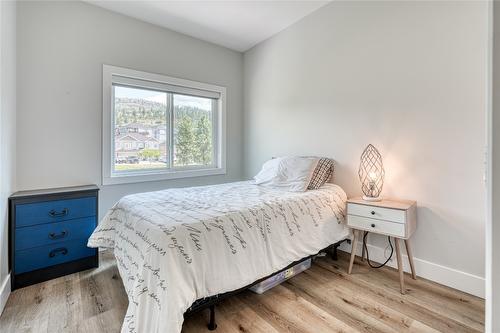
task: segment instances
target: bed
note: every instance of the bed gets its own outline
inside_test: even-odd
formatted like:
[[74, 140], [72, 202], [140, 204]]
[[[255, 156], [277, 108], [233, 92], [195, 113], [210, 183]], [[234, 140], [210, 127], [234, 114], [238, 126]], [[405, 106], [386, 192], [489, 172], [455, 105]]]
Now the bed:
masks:
[[349, 237], [349, 231], [344, 222], [347, 195], [338, 185], [325, 184], [320, 189], [303, 192], [289, 192], [273, 188], [255, 185], [251, 180], [217, 185], [165, 190], [131, 195], [124, 197], [110, 210], [89, 239], [88, 246], [112, 249], [129, 299], [129, 304], [121, 332], [159, 332], [180, 333], [185, 312], [192, 307], [194, 302], [239, 289], [286, 267], [292, 263]]

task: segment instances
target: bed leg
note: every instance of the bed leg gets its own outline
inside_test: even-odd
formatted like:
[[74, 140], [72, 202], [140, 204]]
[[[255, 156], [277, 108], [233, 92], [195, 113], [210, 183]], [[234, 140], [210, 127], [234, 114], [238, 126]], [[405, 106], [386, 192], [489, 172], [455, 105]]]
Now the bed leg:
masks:
[[338, 259], [337, 250], [338, 246], [339, 245], [335, 244], [332, 246], [331, 255], [332, 260], [337, 261]]
[[209, 307], [210, 314], [209, 317], [209, 322], [207, 326], [210, 331], [216, 330], [217, 326], [216, 322], [215, 321], [215, 305], [213, 305]]

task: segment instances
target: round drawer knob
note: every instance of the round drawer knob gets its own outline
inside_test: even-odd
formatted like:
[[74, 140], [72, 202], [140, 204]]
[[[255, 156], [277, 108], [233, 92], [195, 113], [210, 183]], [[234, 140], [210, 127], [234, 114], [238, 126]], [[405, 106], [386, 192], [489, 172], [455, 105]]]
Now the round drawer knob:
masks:
[[375, 226], [375, 224], [371, 224], [371, 227], [374, 228]]
[[374, 215], [375, 215], [375, 211], [371, 211], [371, 214]]

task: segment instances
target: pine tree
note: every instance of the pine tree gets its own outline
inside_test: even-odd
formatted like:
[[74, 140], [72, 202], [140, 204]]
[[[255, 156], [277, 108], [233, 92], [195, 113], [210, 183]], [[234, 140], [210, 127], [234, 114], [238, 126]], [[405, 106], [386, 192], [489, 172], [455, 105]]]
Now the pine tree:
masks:
[[197, 123], [194, 141], [195, 153], [195, 160], [196, 164], [207, 165], [211, 164], [212, 160], [212, 128], [209, 120], [207, 115], [203, 114]]
[[184, 116], [177, 119], [177, 132], [175, 138], [176, 142], [176, 164], [183, 165], [188, 165], [194, 163], [194, 129], [192, 118]]

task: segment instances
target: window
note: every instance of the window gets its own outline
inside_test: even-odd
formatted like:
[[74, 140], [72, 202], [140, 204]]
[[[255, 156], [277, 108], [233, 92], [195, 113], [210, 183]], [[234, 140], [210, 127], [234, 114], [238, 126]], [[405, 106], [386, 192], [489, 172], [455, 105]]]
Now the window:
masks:
[[225, 88], [218, 86], [111, 66], [103, 65], [103, 185], [220, 174], [225, 174]]

